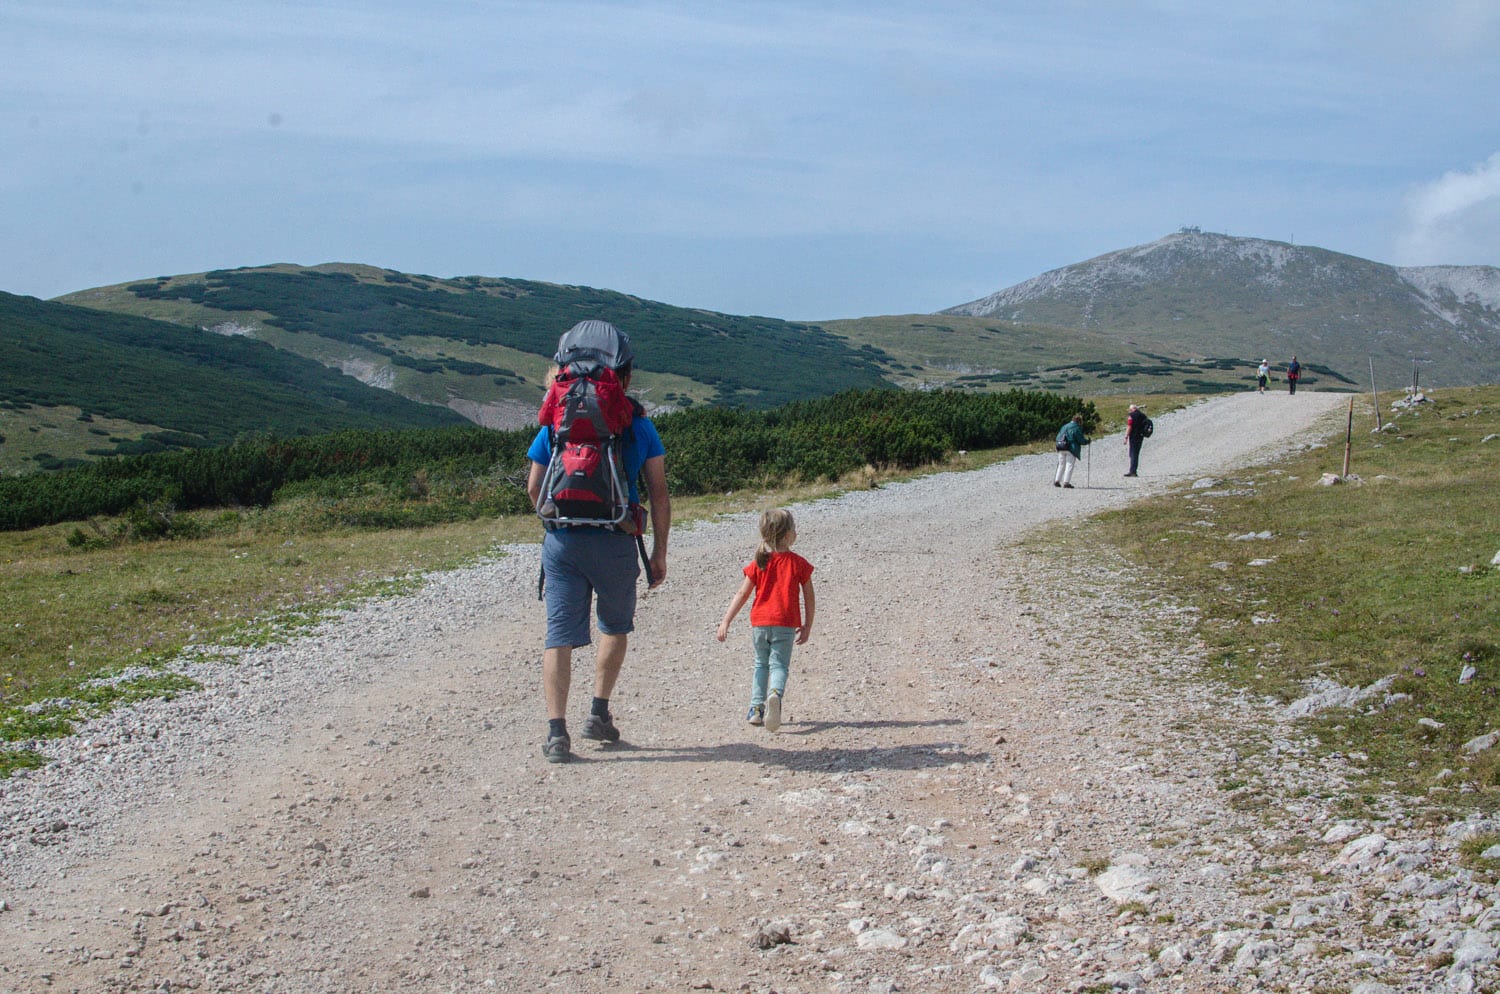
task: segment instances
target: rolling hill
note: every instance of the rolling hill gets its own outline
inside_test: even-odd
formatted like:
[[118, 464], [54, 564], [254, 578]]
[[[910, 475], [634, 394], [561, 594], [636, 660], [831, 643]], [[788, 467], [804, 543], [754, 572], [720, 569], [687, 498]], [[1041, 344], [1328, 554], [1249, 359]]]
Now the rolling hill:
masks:
[[518, 280], [469, 277], [447, 280], [355, 265], [330, 264], [313, 267], [281, 265], [162, 278], [69, 294], [63, 301], [97, 309], [136, 314], [261, 340], [421, 402], [453, 407], [479, 423], [508, 428], [533, 419], [559, 333], [580, 319], [596, 317], [612, 321], [631, 334], [638, 360], [632, 389], [657, 408], [707, 404], [767, 408], [848, 388], [884, 385], [883, 356], [872, 346], [859, 347], [814, 325], [675, 307], [607, 290]]
[[464, 421], [452, 410], [422, 404], [364, 384], [317, 363], [244, 337], [228, 337], [164, 322], [0, 293], [0, 467], [7, 471], [57, 467], [74, 459], [202, 445], [223, 445], [243, 435], [265, 432], [286, 435], [312, 434], [348, 428], [435, 427]]
[[[73, 378], [23, 376], [15, 364], [0, 376], [0, 404], [33, 412], [26, 434], [44, 439], [87, 425], [83, 442], [31, 445], [33, 463], [175, 441], [217, 440], [254, 425], [318, 432], [334, 418], [378, 417], [388, 426], [463, 416], [482, 425], [509, 429], [532, 422], [558, 333], [582, 317], [605, 317], [631, 332], [639, 360], [632, 389], [654, 410], [711, 404], [765, 408], [857, 387], [1040, 389], [1074, 394], [1220, 392], [1247, 389], [1260, 357], [1279, 365], [1297, 353], [1312, 389], [1368, 389], [1372, 359], [1381, 390], [1398, 389], [1419, 366], [1424, 386], [1500, 382], [1500, 269], [1485, 266], [1402, 269], [1318, 248], [1184, 229], [1162, 239], [1068, 266], [940, 313], [798, 323], [677, 307], [609, 290], [479, 276], [444, 279], [352, 264], [274, 265], [149, 279], [73, 293], [52, 304], [7, 297], [0, 319], [6, 337], [23, 310], [35, 336], [40, 322], [68, 347]], [[262, 366], [275, 354], [288, 364], [270, 380], [302, 384], [285, 403], [271, 403], [271, 385], [234, 365]], [[129, 390], [104, 404], [98, 391], [114, 379]], [[38, 358], [59, 345], [33, 346], [32, 372], [48, 365]], [[168, 401], [191, 386], [206, 402]], [[169, 413], [145, 407], [142, 398], [159, 394]], [[370, 405], [377, 396], [394, 405], [382, 414]], [[140, 320], [118, 324], [99, 312]], [[17, 444], [0, 461], [13, 468]], [[196, 425], [189, 409], [209, 419]]]
[[1500, 381], [1500, 269], [1485, 266], [1400, 268], [1318, 248], [1185, 229], [1162, 239], [1054, 270], [988, 296], [944, 311], [945, 316], [981, 317], [1004, 322], [1039, 323], [1109, 335], [1112, 340], [1171, 355], [1236, 356], [1250, 362], [1263, 357], [1282, 364], [1295, 353], [1301, 361], [1367, 383], [1371, 358], [1385, 388], [1408, 381], [1414, 359], [1424, 382], [1459, 385]]

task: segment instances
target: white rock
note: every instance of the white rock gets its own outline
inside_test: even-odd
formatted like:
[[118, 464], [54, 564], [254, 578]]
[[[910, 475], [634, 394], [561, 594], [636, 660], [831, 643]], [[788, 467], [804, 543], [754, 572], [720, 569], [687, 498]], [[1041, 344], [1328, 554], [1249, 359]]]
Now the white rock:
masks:
[[1500, 729], [1481, 736], [1476, 737], [1466, 742], [1462, 747], [1464, 752], [1471, 754], [1476, 754], [1494, 747], [1500, 740]]
[[1138, 971], [1116, 971], [1107, 974], [1102, 978], [1104, 983], [1114, 989], [1132, 991], [1142, 989], [1145, 984], [1145, 977]]
[[826, 805], [830, 799], [828, 792], [820, 788], [812, 788], [807, 790], [785, 792], [780, 797], [780, 801], [786, 805], [799, 808], [812, 809]]
[[1454, 952], [1454, 957], [1450, 972], [1470, 970], [1494, 962], [1497, 957], [1496, 950], [1485, 933], [1475, 930], [1468, 930], [1464, 935], [1458, 947]]
[[1013, 949], [1027, 930], [1027, 922], [1022, 916], [1009, 914], [1002, 914], [985, 922], [968, 924], [962, 927], [950, 944], [950, 950], [954, 952], [976, 949], [989, 949], [998, 950]]
[[1343, 482], [1342, 478], [1338, 474], [1330, 473], [1324, 473], [1320, 479], [1320, 485], [1325, 487], [1337, 485]]
[[1156, 899], [1154, 879], [1144, 870], [1135, 866], [1117, 866], [1109, 868], [1095, 878], [1096, 885], [1106, 897], [1118, 904], [1137, 902], [1150, 905]]
[[897, 950], [907, 947], [907, 940], [894, 932], [883, 929], [866, 929], [858, 934], [856, 941], [859, 948], [867, 950]]
[[1369, 698], [1386, 692], [1395, 678], [1391, 674], [1364, 688], [1347, 688], [1332, 680], [1320, 678], [1307, 682], [1312, 693], [1289, 704], [1281, 712], [1281, 718], [1288, 721], [1307, 716], [1329, 708], [1351, 707]]
[[1238, 970], [1245, 970], [1252, 969], [1276, 955], [1278, 949], [1275, 943], [1267, 940], [1249, 942], [1240, 947], [1234, 959], [1234, 967]]
[[1462, 669], [1459, 678], [1459, 684], [1470, 684], [1477, 674], [1476, 668], [1472, 665], [1466, 664]]
[[1322, 838], [1323, 842], [1330, 844], [1338, 844], [1346, 842], [1350, 839], [1356, 837], [1362, 829], [1360, 823], [1352, 821], [1343, 821], [1336, 823], [1327, 830]]
[[1351, 841], [1343, 849], [1335, 861], [1338, 865], [1361, 869], [1369, 868], [1377, 864], [1381, 855], [1386, 851], [1388, 840], [1381, 834], [1371, 834]]
[[1233, 929], [1214, 933], [1211, 938], [1211, 944], [1208, 958], [1211, 965], [1221, 962], [1224, 957], [1240, 948], [1253, 933], [1247, 929]]
[[1185, 964], [1188, 958], [1181, 946], [1174, 944], [1162, 949], [1155, 962], [1164, 972], [1169, 974], [1178, 972]]
[[1047, 971], [1042, 967], [1036, 964], [1029, 964], [1022, 967], [1013, 974], [1010, 981], [1013, 987], [1034, 987], [1042, 983], [1047, 978]]

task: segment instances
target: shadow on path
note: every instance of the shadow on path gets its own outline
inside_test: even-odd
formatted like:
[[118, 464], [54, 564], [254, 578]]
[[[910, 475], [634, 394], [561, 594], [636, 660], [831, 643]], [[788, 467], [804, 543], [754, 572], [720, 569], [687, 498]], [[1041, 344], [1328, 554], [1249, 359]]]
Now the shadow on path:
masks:
[[[964, 751], [956, 743], [939, 741], [883, 747], [808, 749], [784, 749], [757, 742], [725, 743], [711, 746], [683, 747], [635, 746], [624, 742], [575, 755], [575, 759], [636, 762], [745, 763], [779, 766], [790, 770], [909, 771], [944, 768], [956, 763], [983, 763], [989, 759], [988, 753]], [[910, 723], [864, 723], [864, 727], [897, 726]]]

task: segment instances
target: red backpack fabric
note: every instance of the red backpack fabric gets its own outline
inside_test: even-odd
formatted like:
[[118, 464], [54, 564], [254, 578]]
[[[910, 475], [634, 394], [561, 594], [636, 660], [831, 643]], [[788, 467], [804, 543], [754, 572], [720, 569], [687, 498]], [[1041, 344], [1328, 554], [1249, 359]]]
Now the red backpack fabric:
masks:
[[636, 411], [614, 371], [595, 365], [580, 364], [564, 368], [553, 382], [539, 411], [538, 422], [550, 430], [551, 454], [538, 502], [538, 514], [552, 526], [613, 526], [634, 532], [636, 523], [630, 507], [623, 458], [623, 445]]
[[568, 414], [568, 397], [580, 380], [591, 382], [605, 427], [605, 435], [619, 435], [633, 422], [634, 408], [613, 370], [597, 368], [586, 375], [570, 368], [562, 371], [551, 384], [538, 415], [538, 424], [551, 427], [554, 431], [561, 432]]

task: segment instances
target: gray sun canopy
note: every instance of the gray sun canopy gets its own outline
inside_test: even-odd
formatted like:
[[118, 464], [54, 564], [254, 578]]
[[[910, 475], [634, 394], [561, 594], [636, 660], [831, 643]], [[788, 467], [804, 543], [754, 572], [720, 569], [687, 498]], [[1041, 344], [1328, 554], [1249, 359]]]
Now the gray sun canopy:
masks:
[[591, 319], [578, 322], [560, 338], [554, 359], [560, 367], [598, 365], [613, 370], [618, 370], [633, 362], [633, 353], [628, 336], [608, 322]]

